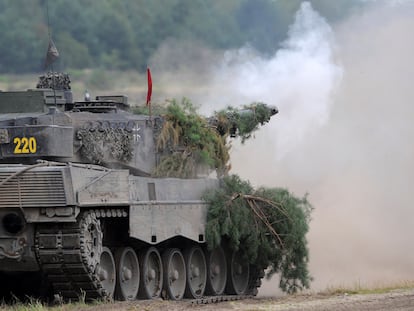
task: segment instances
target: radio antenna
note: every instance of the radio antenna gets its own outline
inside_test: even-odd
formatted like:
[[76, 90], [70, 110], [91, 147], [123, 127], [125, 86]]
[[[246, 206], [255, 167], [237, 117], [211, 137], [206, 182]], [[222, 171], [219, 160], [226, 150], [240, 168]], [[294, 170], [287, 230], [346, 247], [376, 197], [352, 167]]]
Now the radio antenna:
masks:
[[51, 38], [50, 25], [49, 10], [48, 0], [46, 0], [46, 6], [47, 20], [48, 36], [49, 41]]
[[51, 65], [52, 83], [54, 102], [55, 107], [57, 107], [56, 95], [55, 88], [55, 75], [53, 67], [53, 62], [58, 58], [59, 54], [55, 45], [52, 39], [50, 27], [49, 7], [48, 0], [46, 0], [46, 11], [47, 19], [48, 39], [49, 43], [48, 44], [48, 48], [46, 56], [45, 65], [45, 70], [49, 64]]

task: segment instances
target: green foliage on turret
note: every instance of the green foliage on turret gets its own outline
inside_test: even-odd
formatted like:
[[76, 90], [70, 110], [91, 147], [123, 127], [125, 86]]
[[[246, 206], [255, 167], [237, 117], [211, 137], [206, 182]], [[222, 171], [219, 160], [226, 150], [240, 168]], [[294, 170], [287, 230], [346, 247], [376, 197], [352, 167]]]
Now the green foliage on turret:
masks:
[[225, 174], [228, 170], [227, 163], [229, 159], [228, 148], [226, 145], [225, 137], [219, 135], [217, 131], [210, 127], [206, 119], [197, 114], [195, 108], [188, 99], [183, 98], [181, 102], [174, 100], [170, 101], [164, 118], [164, 122], [160, 133], [157, 140], [157, 148], [163, 155], [159, 164], [154, 172], [154, 176], [191, 178], [196, 176], [200, 169], [216, 169], [219, 175]]
[[297, 197], [284, 188], [260, 188], [256, 190], [247, 182], [242, 180], [235, 174], [222, 179], [223, 184], [220, 188], [206, 193], [204, 199], [209, 205], [206, 232], [206, 240], [210, 249], [220, 245], [223, 239], [228, 240], [229, 247], [235, 251], [241, 249], [245, 256], [247, 261], [261, 269], [268, 268], [267, 273], [269, 277], [276, 273], [280, 273], [280, 287], [284, 292], [292, 293], [309, 287], [311, 279], [307, 266], [309, 258], [306, 236], [309, 228], [310, 215], [312, 208], [305, 195], [302, 199]]
[[163, 125], [157, 139], [157, 150], [162, 154], [160, 162], [152, 175], [160, 177], [171, 177], [192, 178], [197, 176], [202, 171], [216, 170], [218, 177], [225, 176], [230, 169], [229, 160], [229, 152], [230, 148], [228, 136], [241, 138], [242, 142], [251, 137], [252, 133], [261, 125], [269, 121], [271, 116], [275, 114], [277, 110], [262, 103], [255, 103], [244, 106], [241, 111], [230, 107], [215, 113], [213, 117], [205, 118], [198, 114], [196, 109], [188, 99], [183, 98], [180, 102], [174, 99], [169, 101], [163, 116], [164, 120]]

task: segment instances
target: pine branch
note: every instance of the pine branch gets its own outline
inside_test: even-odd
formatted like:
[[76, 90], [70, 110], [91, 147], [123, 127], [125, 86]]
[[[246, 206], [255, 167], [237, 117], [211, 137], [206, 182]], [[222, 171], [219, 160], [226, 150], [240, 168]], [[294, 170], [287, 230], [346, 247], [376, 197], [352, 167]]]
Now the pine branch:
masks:
[[289, 216], [287, 212], [283, 207], [283, 204], [272, 201], [262, 197], [252, 195], [248, 195], [246, 194], [242, 197], [248, 200], [250, 200], [259, 201], [269, 205], [270, 206], [277, 208], [280, 212], [284, 214], [288, 219], [292, 221]]
[[275, 273], [280, 273], [280, 288], [284, 291], [290, 293], [305, 288], [309, 288], [310, 276], [307, 268], [308, 258], [308, 249], [306, 239], [306, 234], [309, 228], [308, 224], [312, 207], [307, 200], [307, 197], [299, 198], [282, 188], [261, 188], [255, 191], [248, 182], [241, 180], [236, 174], [224, 178], [221, 187], [205, 196], [205, 200], [211, 207], [208, 211], [208, 228], [213, 231], [207, 235], [207, 243], [209, 247], [219, 239], [209, 240], [209, 237], [217, 237], [225, 235], [228, 237], [228, 246], [233, 250], [241, 248], [248, 261], [259, 269], [269, 268], [266, 275], [270, 276]]
[[279, 235], [272, 226], [265, 215], [258, 205], [252, 200], [248, 199], [246, 199], [246, 201], [253, 212], [263, 223], [274, 237], [277, 239], [281, 248], [284, 248], [284, 244], [282, 240]]

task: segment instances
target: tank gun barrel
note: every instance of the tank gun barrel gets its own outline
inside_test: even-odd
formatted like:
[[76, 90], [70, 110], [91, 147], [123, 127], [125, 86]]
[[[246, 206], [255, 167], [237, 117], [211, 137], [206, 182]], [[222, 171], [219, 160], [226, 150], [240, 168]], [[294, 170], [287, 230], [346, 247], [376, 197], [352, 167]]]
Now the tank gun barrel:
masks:
[[269, 106], [268, 109], [270, 110], [271, 116], [272, 116], [278, 113], [279, 111], [277, 107], [275, 106]]
[[[270, 105], [263, 104], [263, 107], [268, 110], [268, 112], [271, 118], [274, 115], [278, 113], [278, 108], [275, 106], [268, 106]], [[255, 107], [250, 107], [248, 108], [237, 110], [238, 113], [242, 115], [250, 115], [255, 113]]]
[[235, 109], [231, 107], [215, 113], [216, 114], [208, 119], [210, 126], [214, 127], [223, 136], [230, 133], [230, 137], [234, 137], [241, 136], [243, 140], [250, 137], [250, 135], [253, 131], [257, 130], [259, 125], [263, 125], [271, 120], [271, 118], [278, 113], [278, 109], [276, 106], [272, 106], [262, 103], [255, 103], [240, 109]]

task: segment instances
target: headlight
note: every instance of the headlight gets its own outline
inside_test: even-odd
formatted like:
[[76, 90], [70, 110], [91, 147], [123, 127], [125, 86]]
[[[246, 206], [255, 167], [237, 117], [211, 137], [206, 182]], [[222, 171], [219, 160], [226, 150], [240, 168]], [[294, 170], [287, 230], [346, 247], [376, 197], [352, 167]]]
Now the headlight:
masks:
[[3, 226], [5, 230], [9, 233], [14, 234], [16, 234], [22, 231], [25, 225], [25, 222], [23, 218], [19, 214], [15, 213], [9, 213], [4, 216], [2, 220]]

